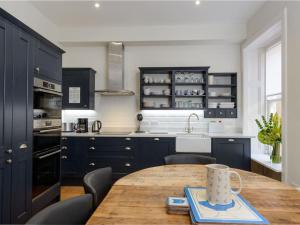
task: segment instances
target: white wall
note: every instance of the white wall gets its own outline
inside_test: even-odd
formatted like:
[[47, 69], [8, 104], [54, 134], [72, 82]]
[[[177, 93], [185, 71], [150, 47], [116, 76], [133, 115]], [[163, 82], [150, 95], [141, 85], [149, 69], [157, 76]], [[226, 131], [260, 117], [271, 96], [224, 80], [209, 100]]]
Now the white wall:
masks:
[[53, 23], [46, 17], [40, 13], [40, 11], [35, 8], [30, 2], [22, 1], [24, 2], [16, 1], [0, 1], [0, 7], [7, 11], [9, 13], [40, 34], [49, 40], [58, 45], [59, 45], [58, 41], [58, 37], [59, 31], [57, 26]]
[[[202, 44], [183, 44], [135, 45], [125, 45], [125, 83], [126, 89], [135, 91], [136, 95], [133, 97], [103, 97], [96, 93], [96, 114], [90, 113], [86, 115], [92, 119], [99, 118], [106, 127], [136, 127], [136, 115], [139, 111], [139, 74], [138, 67], [149, 66], [211, 66], [210, 72], [238, 72], [238, 79], [240, 84], [240, 48], [239, 44], [227, 44], [229, 43], [218, 44], [206, 42]], [[62, 47], [67, 51], [63, 58], [63, 67], [91, 67], [97, 70], [96, 79], [96, 89], [100, 89], [104, 87], [106, 71], [106, 49], [104, 46], [80, 45], [76, 44], [75, 47], [69, 44]], [[175, 127], [182, 130], [186, 124], [186, 120], [189, 112], [182, 112], [174, 113], [166, 120], [166, 112], [157, 111], [153, 113], [146, 112], [144, 126], [148, 129], [159, 124], [166, 129], [171, 129]], [[236, 130], [241, 130], [241, 119], [225, 119], [228, 129]], [[73, 120], [79, 116], [84, 116], [83, 112], [69, 111], [64, 112], [64, 120]], [[199, 128], [207, 130], [207, 120], [202, 119], [198, 126]], [[241, 98], [238, 98], [238, 105], [241, 106]], [[238, 93], [242, 93], [239, 84]], [[241, 115], [240, 106], [239, 108], [239, 115]], [[203, 111], [199, 115], [203, 117]]]
[[300, 77], [296, 75], [299, 74], [300, 42], [300, 32], [299, 28], [300, 14], [300, 2], [287, 1], [285, 2], [267, 2], [262, 9], [248, 22], [248, 33], [246, 43], [250, 43], [263, 32], [279, 21], [282, 25], [282, 29], [283, 59], [283, 128], [283, 154], [284, 158], [283, 165], [284, 179], [289, 183], [300, 186], [300, 174], [299, 161], [300, 157], [299, 144], [299, 132], [300, 122], [299, 118], [300, 112], [299, 100], [300, 92], [299, 87]]

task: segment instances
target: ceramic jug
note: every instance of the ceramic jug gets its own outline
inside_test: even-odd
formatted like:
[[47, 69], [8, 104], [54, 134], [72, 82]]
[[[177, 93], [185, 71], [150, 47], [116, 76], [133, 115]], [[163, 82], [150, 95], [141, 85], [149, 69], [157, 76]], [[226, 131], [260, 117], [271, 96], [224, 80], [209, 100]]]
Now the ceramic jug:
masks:
[[[241, 192], [242, 186], [242, 181], [240, 176], [237, 172], [230, 170], [229, 166], [218, 164], [210, 164], [206, 166], [207, 168], [207, 201], [212, 205], [224, 205], [231, 204], [232, 202], [233, 197]], [[237, 177], [239, 181], [239, 187], [237, 191], [233, 191], [231, 188], [230, 180], [232, 174], [233, 175]]]

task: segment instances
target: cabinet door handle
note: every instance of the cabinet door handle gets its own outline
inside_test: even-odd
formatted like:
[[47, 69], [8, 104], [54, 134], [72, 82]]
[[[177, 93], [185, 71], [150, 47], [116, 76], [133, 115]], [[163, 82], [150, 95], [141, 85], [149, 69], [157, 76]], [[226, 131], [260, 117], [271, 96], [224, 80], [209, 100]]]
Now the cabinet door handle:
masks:
[[131, 150], [131, 147], [125, 147], [125, 150]]
[[131, 167], [131, 164], [129, 163], [125, 163], [125, 167]]
[[11, 164], [12, 163], [12, 159], [7, 159], [6, 162], [7, 164]]
[[61, 140], [67, 140], [67, 137], [62, 137]]
[[91, 162], [93, 163], [88, 164], [91, 166], [95, 166], [95, 163]]
[[130, 138], [125, 138], [126, 141], [130, 141], [132, 139]]
[[67, 146], [62, 146], [63, 151], [64, 150], [68, 149]]
[[64, 156], [61, 156], [62, 159], [67, 159], [69, 157], [62, 155]]
[[91, 150], [95, 150], [95, 147], [91, 146], [93, 147], [88, 148]]
[[90, 140], [95, 140], [95, 138], [93, 137], [91, 137]]
[[159, 141], [161, 139], [157, 138], [154, 138], [154, 141]]
[[29, 147], [25, 144], [21, 144], [19, 147], [19, 149], [27, 149]]
[[40, 70], [39, 66], [38, 68], [37, 66], [35, 69], [38, 74], [39, 74]]
[[7, 155], [8, 154], [12, 154], [13, 150], [11, 149], [7, 149], [9, 150], [6, 150]]
[[234, 142], [236, 140], [234, 139], [228, 139], [229, 142]]

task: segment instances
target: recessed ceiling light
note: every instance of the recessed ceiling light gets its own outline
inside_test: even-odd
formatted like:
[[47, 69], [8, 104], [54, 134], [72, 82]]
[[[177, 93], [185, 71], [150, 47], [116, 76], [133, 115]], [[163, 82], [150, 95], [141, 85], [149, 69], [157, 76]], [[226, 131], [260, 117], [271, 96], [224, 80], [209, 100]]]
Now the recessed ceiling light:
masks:
[[94, 4], [95, 8], [99, 8], [100, 7], [100, 3], [97, 2]]
[[200, 5], [201, 1], [200, 0], [196, 0], [195, 3], [196, 5]]

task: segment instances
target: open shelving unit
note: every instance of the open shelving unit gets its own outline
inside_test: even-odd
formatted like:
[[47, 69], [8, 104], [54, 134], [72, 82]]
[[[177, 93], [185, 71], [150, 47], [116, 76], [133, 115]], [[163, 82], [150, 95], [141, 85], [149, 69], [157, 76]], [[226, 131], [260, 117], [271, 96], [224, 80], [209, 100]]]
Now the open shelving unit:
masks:
[[[140, 110], [205, 110], [204, 114], [206, 118], [237, 118], [237, 73], [208, 73], [209, 67], [140, 67]], [[208, 108], [209, 102], [234, 102], [234, 108]], [[162, 90], [166, 90], [170, 90], [170, 95], [164, 95]], [[217, 92], [217, 96], [210, 96], [211, 91]], [[143, 104], [146, 102], [150, 102], [152, 101], [155, 105]], [[227, 96], [222, 96], [222, 92], [226, 91]], [[147, 94], [145, 94], [145, 89], [149, 89]], [[210, 82], [215, 79], [217, 82]], [[208, 79], [211, 75], [213, 79]]]

